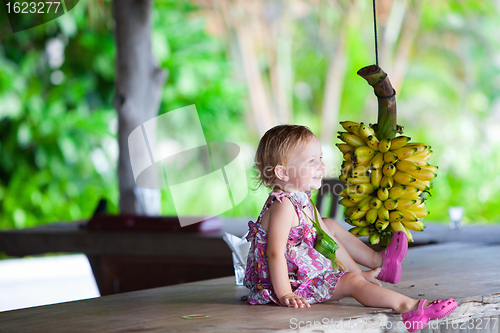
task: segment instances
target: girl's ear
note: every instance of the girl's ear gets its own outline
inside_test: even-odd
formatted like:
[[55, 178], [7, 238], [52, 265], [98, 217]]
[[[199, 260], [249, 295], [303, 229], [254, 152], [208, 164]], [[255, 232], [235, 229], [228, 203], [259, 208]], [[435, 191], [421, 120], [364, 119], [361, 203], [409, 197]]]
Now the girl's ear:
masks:
[[281, 165], [277, 165], [274, 170], [276, 177], [282, 181], [287, 181], [289, 180], [289, 176], [287, 175], [285, 167], [284, 167]]

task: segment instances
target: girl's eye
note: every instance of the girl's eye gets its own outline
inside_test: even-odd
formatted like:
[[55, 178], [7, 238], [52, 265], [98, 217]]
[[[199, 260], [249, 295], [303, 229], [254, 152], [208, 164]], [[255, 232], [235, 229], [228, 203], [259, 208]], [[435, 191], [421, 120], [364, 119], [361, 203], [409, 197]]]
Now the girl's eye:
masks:
[[314, 161], [314, 159], [313, 159], [309, 161], [309, 163], [313, 163]]

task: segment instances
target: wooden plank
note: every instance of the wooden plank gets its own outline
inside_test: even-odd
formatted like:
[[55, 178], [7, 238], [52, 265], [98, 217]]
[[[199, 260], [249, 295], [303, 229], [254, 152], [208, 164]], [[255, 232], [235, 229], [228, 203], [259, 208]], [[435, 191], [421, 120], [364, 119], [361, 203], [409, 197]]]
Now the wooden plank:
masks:
[[[247, 331], [272, 331], [279, 330], [295, 332], [292, 328], [299, 323], [319, 322], [357, 317], [373, 312], [393, 312], [390, 310], [364, 307], [352, 299], [313, 305], [307, 309], [294, 309], [272, 305], [252, 306], [241, 300], [241, 296], [246, 294], [246, 288], [234, 285], [234, 277], [218, 279], [127, 293], [80, 301], [12, 311], [0, 313], [0, 331], [27, 332], [130, 332], [144, 331], [153, 332], [178, 331], [228, 332]], [[494, 299], [498, 302], [500, 297], [500, 245], [451, 243], [410, 248], [403, 265], [403, 277], [397, 286], [385, 285], [410, 297], [431, 299], [454, 297], [460, 304], [467, 301]], [[210, 316], [209, 318], [188, 320], [180, 317], [192, 314], [201, 314]]]

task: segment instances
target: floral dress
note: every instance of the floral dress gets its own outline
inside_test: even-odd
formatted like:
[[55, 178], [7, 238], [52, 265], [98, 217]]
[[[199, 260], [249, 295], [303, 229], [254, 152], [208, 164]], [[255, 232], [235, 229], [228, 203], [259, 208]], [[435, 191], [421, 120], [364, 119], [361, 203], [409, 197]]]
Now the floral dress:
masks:
[[249, 289], [248, 300], [250, 304], [264, 304], [272, 302], [280, 305], [279, 296], [275, 294], [271, 281], [266, 252], [267, 244], [267, 232], [263, 230], [260, 223], [264, 214], [275, 199], [281, 202], [285, 196], [290, 199], [297, 213], [299, 220], [299, 225], [291, 228], [288, 238], [285, 254], [288, 267], [288, 274], [293, 293], [305, 298], [310, 303], [321, 302], [330, 299], [340, 278], [347, 271], [341, 270], [334, 270], [330, 260], [315, 250], [314, 245], [317, 234], [316, 230], [301, 210], [307, 206], [314, 211], [309, 199], [310, 195], [303, 192], [271, 192], [256, 222], [250, 221], [247, 239], [250, 243], [250, 248], [248, 256], [244, 285]]

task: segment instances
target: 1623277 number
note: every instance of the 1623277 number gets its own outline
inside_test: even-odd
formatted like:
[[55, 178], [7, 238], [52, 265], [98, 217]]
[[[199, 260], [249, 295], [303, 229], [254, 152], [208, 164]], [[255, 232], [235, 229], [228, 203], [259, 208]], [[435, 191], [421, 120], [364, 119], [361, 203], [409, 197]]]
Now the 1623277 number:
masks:
[[12, 13], [19, 14], [40, 14], [54, 12], [52, 13], [57, 13], [59, 7], [62, 2], [7, 2], [6, 5], [8, 14]]

